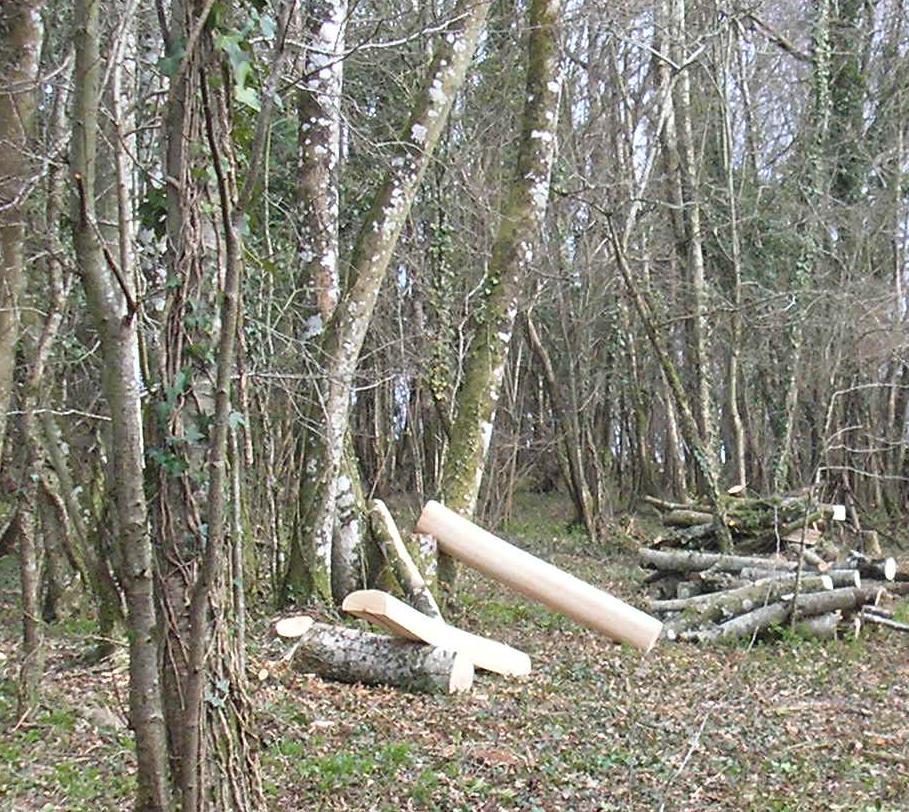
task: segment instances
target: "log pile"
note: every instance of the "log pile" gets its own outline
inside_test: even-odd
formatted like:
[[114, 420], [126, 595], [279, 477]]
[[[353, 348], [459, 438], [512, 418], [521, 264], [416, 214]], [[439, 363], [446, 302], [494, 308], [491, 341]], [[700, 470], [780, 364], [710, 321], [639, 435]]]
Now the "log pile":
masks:
[[893, 595], [909, 593], [909, 570], [898, 567], [894, 558], [871, 558], [857, 550], [834, 560], [833, 547], [823, 547], [826, 557], [803, 546], [783, 548], [779, 554], [757, 555], [724, 554], [687, 549], [645, 548], [640, 551], [641, 565], [650, 571], [645, 579], [652, 592], [649, 609], [663, 620], [666, 639], [699, 642], [765, 636], [782, 627], [794, 626], [802, 635], [825, 638], [835, 637], [844, 626], [856, 631], [863, 622], [899, 628], [881, 605]]
[[[726, 520], [736, 551], [746, 553], [781, 552], [791, 547], [804, 545], [811, 547], [820, 546], [824, 540], [823, 530], [831, 528], [831, 523], [845, 520], [845, 506], [817, 502], [810, 493], [764, 498], [748, 498], [731, 493], [725, 504]], [[718, 548], [714, 518], [709, 506], [698, 503], [677, 503], [645, 495], [644, 501], [658, 511], [666, 532], [655, 540], [655, 545], [706, 550]]]

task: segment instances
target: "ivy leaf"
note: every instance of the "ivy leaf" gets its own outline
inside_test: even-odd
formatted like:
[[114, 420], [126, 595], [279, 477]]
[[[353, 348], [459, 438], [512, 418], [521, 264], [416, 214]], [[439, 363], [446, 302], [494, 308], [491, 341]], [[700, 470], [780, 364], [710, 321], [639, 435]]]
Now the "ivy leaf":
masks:
[[276, 30], [276, 22], [272, 16], [268, 14], [262, 14], [259, 19], [259, 27], [262, 34], [265, 38], [270, 39], [274, 37]]
[[234, 91], [234, 96], [237, 101], [257, 112], [261, 110], [261, 106], [258, 95], [254, 88], [247, 87], [243, 87], [236, 85]]
[[233, 430], [240, 426], [245, 426], [245, 421], [242, 413], [235, 411], [231, 411], [228, 418], [228, 424], [230, 429]]

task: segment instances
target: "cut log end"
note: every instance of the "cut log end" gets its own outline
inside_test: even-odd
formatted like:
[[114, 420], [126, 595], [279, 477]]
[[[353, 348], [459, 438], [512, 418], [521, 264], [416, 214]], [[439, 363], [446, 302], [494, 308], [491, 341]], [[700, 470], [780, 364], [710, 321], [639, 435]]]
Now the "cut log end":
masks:
[[288, 639], [295, 639], [303, 636], [313, 626], [315, 621], [309, 616], [301, 615], [283, 618], [276, 623], [274, 627], [274, 631], [277, 636]]
[[474, 667], [469, 657], [461, 653], [457, 653], [451, 666], [449, 677], [447, 693], [451, 694], [456, 693], [465, 693], [470, 691], [473, 685], [474, 675]]

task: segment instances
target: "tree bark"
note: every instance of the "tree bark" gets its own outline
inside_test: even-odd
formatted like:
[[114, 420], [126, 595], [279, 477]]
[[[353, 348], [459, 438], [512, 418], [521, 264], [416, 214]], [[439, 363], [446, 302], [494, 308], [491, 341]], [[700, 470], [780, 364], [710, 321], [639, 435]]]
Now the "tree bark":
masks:
[[[556, 144], [556, 131], [561, 93], [560, 38], [560, 0], [532, 0], [529, 13], [530, 34], [526, 89], [516, 173], [508, 188], [490, 260], [480, 322], [468, 350], [462, 382], [456, 397], [456, 412], [441, 480], [442, 499], [450, 508], [466, 516], [473, 516], [489, 448], [495, 415], [524, 278], [531, 266], [534, 247], [545, 217]], [[454, 588], [456, 569], [454, 560], [441, 553], [439, 560], [439, 583], [449, 596]]]
[[306, 438], [297, 517], [282, 591], [284, 600], [305, 600], [312, 594], [331, 600], [330, 578], [312, 578], [312, 561], [329, 561], [335, 525], [337, 485], [345, 436], [349, 421], [351, 387], [365, 336], [394, 250], [417, 189], [445, 125], [454, 98], [461, 86], [484, 26], [490, 3], [461, 0], [436, 52], [425, 83], [411, 114], [389, 171], [358, 234], [351, 258], [351, 284], [341, 297], [322, 338], [321, 355], [325, 360], [324, 378]]
[[737, 572], [747, 567], [763, 568], [773, 570], [794, 571], [797, 567], [797, 563], [792, 561], [714, 553], [674, 550], [657, 550], [643, 547], [640, 551], [641, 562], [645, 566], [663, 571], [688, 572], [705, 570], [709, 568], [727, 572]]
[[292, 660], [294, 669], [302, 673], [313, 673], [323, 678], [342, 682], [399, 687], [411, 692], [448, 694], [471, 690], [475, 670], [466, 655], [412, 641], [350, 629], [315, 623], [299, 639]]
[[33, 184], [32, 174], [35, 170], [29, 144], [37, 100], [37, 82], [43, 36], [41, 12], [45, 0], [6, 0], [0, 8], [0, 68], [2, 74], [0, 81], [0, 466], [3, 459], [3, 451], [12, 386], [20, 320], [19, 299], [25, 285], [24, 258], [25, 203]]
[[120, 580], [124, 588], [128, 610], [130, 687], [129, 692], [130, 724], [135, 733], [137, 757], [137, 812], [167, 812], [171, 806], [163, 709], [158, 667], [158, 632], [153, 591], [152, 547], [148, 529], [143, 476], [144, 463], [141, 413], [137, 321], [126, 300], [134, 297], [128, 277], [116, 279], [105, 263], [95, 213], [101, 67], [99, 40], [99, 0], [77, 0], [75, 11], [76, 29], [76, 58], [71, 169], [77, 193], [74, 203], [74, 244], [90, 310], [99, 333], [104, 364], [103, 386], [111, 418], [111, 454], [113, 492], [121, 565]]
[[872, 600], [876, 590], [870, 590], [866, 588], [844, 588], [828, 591], [802, 594], [796, 599], [794, 608], [792, 600], [785, 600], [767, 605], [738, 616], [714, 628], [681, 633], [680, 638], [702, 642], [746, 636], [762, 631], [772, 626], [780, 626], [789, 620], [791, 613], [795, 611], [797, 620], [807, 617], [824, 614], [838, 610], [855, 609], [868, 600]]
[[[655, 611], [682, 611], [682, 615], [666, 622], [665, 626], [670, 635], [708, 623], [737, 616], [761, 606], [778, 601], [782, 596], [793, 592], [794, 581], [790, 580], [769, 579], [736, 589], [671, 601], [651, 601], [650, 608]], [[828, 591], [833, 589], [832, 581], [825, 575], [803, 577], [800, 586], [801, 593], [806, 595], [818, 591]]]
[[373, 534], [384, 556], [409, 602], [413, 607], [427, 616], [441, 619], [442, 615], [437, 603], [422, 574], [414, 562], [387, 507], [381, 500], [373, 500], [369, 512]]

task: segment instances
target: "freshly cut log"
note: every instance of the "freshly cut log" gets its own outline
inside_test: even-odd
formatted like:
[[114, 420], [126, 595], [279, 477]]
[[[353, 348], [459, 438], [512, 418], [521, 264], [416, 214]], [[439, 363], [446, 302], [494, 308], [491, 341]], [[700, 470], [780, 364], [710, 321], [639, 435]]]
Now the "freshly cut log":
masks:
[[531, 661], [527, 654], [497, 641], [467, 632], [447, 624], [443, 620], [426, 616], [389, 594], [376, 590], [360, 590], [347, 595], [342, 605], [343, 611], [371, 622], [398, 636], [457, 651], [470, 659], [475, 667], [505, 675], [521, 676], [531, 673]]
[[408, 640], [314, 622], [309, 629], [299, 638], [292, 659], [293, 668], [300, 673], [313, 673], [322, 678], [341, 682], [374, 685], [384, 684], [414, 692], [451, 694], [470, 690], [473, 684], [474, 664], [461, 653]]
[[897, 564], [894, 558], [890, 557], [879, 559], [871, 559], [859, 552], [853, 550], [846, 562], [832, 565], [832, 569], [857, 569], [864, 578], [888, 581], [894, 581], [897, 574]]
[[[713, 628], [679, 633], [681, 639], [703, 642], [729, 638], [749, 636], [775, 625], [780, 625], [788, 621], [792, 607], [793, 600], [782, 600], [737, 616]], [[864, 588], [843, 588], [830, 591], [800, 594], [795, 601], [797, 615], [801, 617], [817, 615], [839, 610], [854, 609], [869, 600], [874, 600], [875, 591]]]
[[642, 548], [639, 554], [643, 565], [664, 571], [689, 572], [706, 570], [712, 568], [719, 571], [738, 572], [745, 568], [760, 568], [770, 570], [797, 570], [797, 562], [756, 556], [746, 556], [679, 550], [657, 550], [649, 548]]
[[301, 637], [311, 628], [315, 621], [311, 617], [304, 615], [298, 615], [280, 619], [275, 625], [274, 631], [279, 636], [288, 639], [293, 639]]
[[510, 544], [479, 527], [435, 501], [426, 504], [416, 525], [417, 531], [435, 535], [441, 549], [459, 560], [530, 598], [538, 601], [588, 627], [646, 652], [656, 643], [662, 628], [661, 622], [586, 582]]
[[410, 554], [386, 505], [379, 499], [371, 501], [369, 512], [370, 522], [374, 537], [394, 575], [408, 599], [417, 610], [430, 617], [441, 618], [442, 614], [432, 593]]
[[[697, 627], [706, 623], [737, 616], [759, 607], [774, 603], [793, 591], [794, 580], [766, 580], [742, 588], [684, 599], [651, 602], [650, 608], [655, 611], [682, 611], [682, 615], [665, 623], [667, 630], [676, 632]], [[803, 577], [800, 586], [801, 593], [833, 590], [833, 584], [826, 575]]]

